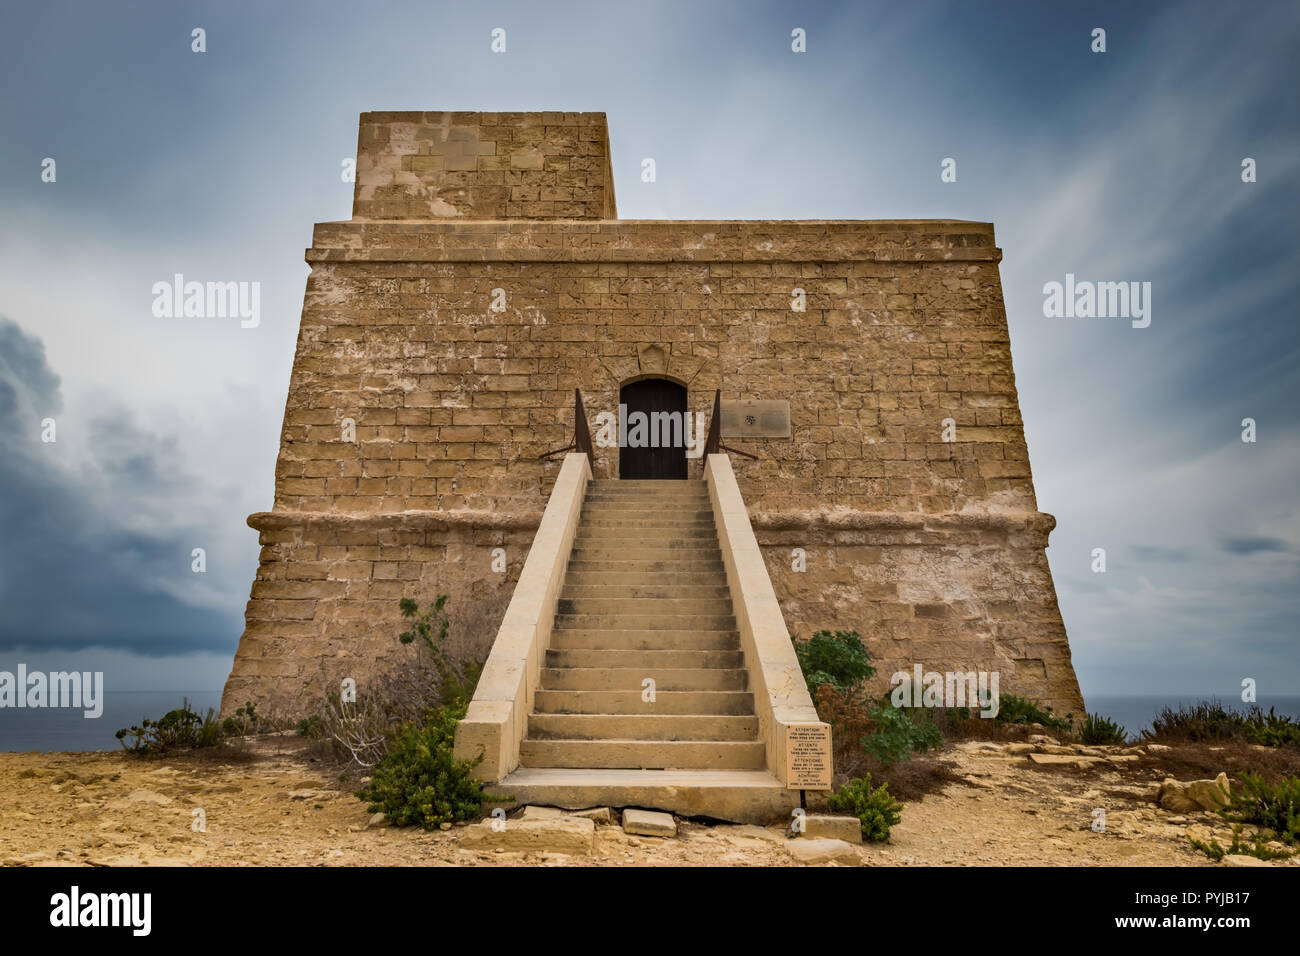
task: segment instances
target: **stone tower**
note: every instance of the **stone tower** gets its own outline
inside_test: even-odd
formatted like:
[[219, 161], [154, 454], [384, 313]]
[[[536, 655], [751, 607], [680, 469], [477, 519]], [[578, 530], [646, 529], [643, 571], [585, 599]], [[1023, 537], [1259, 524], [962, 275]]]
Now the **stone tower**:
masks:
[[[274, 507], [249, 518], [263, 545], [246, 624], [222, 702], [226, 712], [247, 700], [286, 717], [312, 712], [340, 675], [364, 680], [402, 661], [398, 599], [449, 593], [454, 640], [477, 634], [481, 653], [499, 626], [562, 466], [550, 453], [575, 439], [575, 389], [595, 430], [626, 407], [681, 408], [709, 422], [719, 394], [723, 441], [740, 452], [730, 462], [786, 627], [798, 638], [820, 629], [858, 630], [876, 660], [878, 691], [896, 670], [997, 671], [1003, 689], [1078, 715], [1084, 711], [1044, 549], [1055, 520], [1037, 508], [1016, 392], [993, 226], [963, 221], [649, 221], [617, 219], [605, 116], [598, 113], [401, 113], [362, 114], [352, 220], [316, 225], [277, 467]], [[666, 459], [597, 446], [589, 469], [594, 480], [655, 477]], [[705, 464], [687, 453], [686, 480], [699, 480]]]

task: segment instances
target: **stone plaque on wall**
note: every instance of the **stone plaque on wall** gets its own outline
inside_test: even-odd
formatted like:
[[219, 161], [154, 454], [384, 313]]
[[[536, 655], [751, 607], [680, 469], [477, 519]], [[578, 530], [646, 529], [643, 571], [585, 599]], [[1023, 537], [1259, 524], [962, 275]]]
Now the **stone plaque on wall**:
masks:
[[830, 726], [825, 723], [787, 724], [785, 746], [786, 785], [788, 789], [830, 790], [832, 783], [832, 759]]
[[791, 422], [790, 403], [786, 400], [764, 400], [760, 401], [721, 401], [721, 437], [726, 439], [791, 438]]

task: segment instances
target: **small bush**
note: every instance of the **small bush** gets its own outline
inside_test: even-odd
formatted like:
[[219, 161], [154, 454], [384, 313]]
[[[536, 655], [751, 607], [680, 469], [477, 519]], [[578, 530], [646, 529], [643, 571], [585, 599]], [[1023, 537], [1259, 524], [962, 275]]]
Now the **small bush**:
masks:
[[1300, 723], [1286, 715], [1278, 716], [1272, 706], [1265, 715], [1260, 708], [1256, 707], [1246, 713], [1244, 731], [1249, 742], [1266, 746], [1278, 747], [1288, 745], [1300, 745]]
[[1217, 743], [1239, 741], [1273, 747], [1300, 746], [1300, 722], [1288, 715], [1278, 715], [1272, 707], [1266, 713], [1256, 704], [1243, 711], [1227, 709], [1216, 701], [1203, 701], [1196, 704], [1180, 706], [1177, 710], [1166, 708], [1154, 719], [1151, 730], [1143, 733], [1143, 739]]
[[875, 674], [876, 670], [870, 662], [870, 656], [856, 631], [829, 631], [823, 630], [815, 633], [805, 642], [795, 642], [795, 651], [807, 685], [814, 693], [822, 684], [829, 684], [839, 692], [853, 696], [866, 680]]
[[401, 644], [415, 644], [416, 655], [401, 666], [372, 678], [364, 688], [358, 688], [354, 700], [344, 700], [336, 689], [327, 694], [316, 724], [305, 724], [305, 729], [325, 742], [334, 755], [347, 759], [362, 769], [372, 767], [383, 757], [396, 730], [408, 724], [420, 726], [430, 711], [440, 706], [463, 711], [469, 704], [484, 664], [477, 662], [458, 663], [447, 654], [444, 645], [450, 628], [446, 610], [448, 596], [442, 593], [422, 613], [415, 599], [403, 598], [398, 603], [403, 616], [412, 623], [398, 638]]
[[848, 770], [861, 761], [862, 753], [859, 740], [874, 728], [867, 703], [859, 698], [852, 698], [837, 690], [828, 682], [817, 687], [814, 696], [814, 702], [819, 718], [831, 726], [835, 768]]
[[1251, 835], [1251, 844], [1242, 843], [1242, 828], [1239, 823], [1233, 827], [1233, 839], [1230, 847], [1225, 849], [1214, 837], [1208, 843], [1189, 837], [1191, 844], [1215, 862], [1219, 862], [1227, 855], [1244, 855], [1266, 860], [1287, 859], [1295, 854], [1290, 851], [1273, 849], [1266, 845], [1268, 841], [1263, 834], [1256, 832]]
[[357, 795], [368, 803], [369, 812], [383, 812], [389, 821], [397, 826], [416, 825], [435, 830], [441, 823], [470, 819], [478, 815], [485, 796], [482, 783], [472, 775], [477, 761], [458, 760], [453, 753], [455, 728], [465, 710], [452, 707], [442, 707], [430, 712], [423, 724], [409, 723], [402, 725], [390, 741], [386, 755], [374, 766], [371, 782]]
[[221, 725], [211, 707], [204, 717], [191, 710], [188, 698], [183, 698], [182, 707], [168, 712], [156, 722], [145, 717], [139, 725], [117, 730], [115, 735], [126, 751], [139, 755], [156, 755], [168, 752], [219, 746], [222, 742], [223, 734]]
[[1126, 742], [1128, 734], [1125, 728], [1111, 719], [1095, 714], [1089, 714], [1079, 730], [1080, 738], [1084, 744], [1095, 745], [1122, 744]]
[[257, 714], [254, 706], [251, 702], [247, 702], [238, 708], [232, 716], [228, 716], [222, 723], [222, 733], [227, 736], [246, 736], [256, 732], [264, 721], [262, 715]]
[[871, 775], [852, 780], [828, 797], [828, 806], [833, 811], [850, 813], [859, 820], [863, 839], [870, 842], [888, 842], [892, 827], [901, 821], [902, 805], [889, 794], [887, 783], [875, 788], [871, 788]]
[[1267, 827], [1276, 833], [1279, 839], [1288, 844], [1295, 843], [1300, 837], [1300, 776], [1283, 777], [1275, 784], [1266, 783], [1262, 775], [1246, 772], [1238, 775], [1242, 785], [1241, 789], [1233, 791], [1231, 804], [1220, 812], [1231, 821]]
[[1244, 736], [1244, 721], [1241, 715], [1226, 709], [1216, 702], [1201, 702], [1194, 705], [1180, 706], [1177, 710], [1166, 707], [1153, 719], [1151, 730], [1142, 732], [1145, 739], [1175, 739], [1196, 742], [1215, 742], [1229, 740]]
[[995, 718], [996, 722], [1014, 724], [1040, 724], [1048, 728], [1069, 732], [1073, 725], [1072, 714], [1062, 718], [1053, 714], [1051, 707], [1041, 708], [1033, 701], [1010, 694], [1000, 694], [999, 699], [999, 709]]
[[913, 753], [923, 753], [930, 749], [941, 749], [943, 741], [939, 726], [930, 718], [925, 718], [919, 723], [904, 709], [896, 708], [886, 701], [870, 708], [868, 714], [872, 723], [872, 730], [860, 738], [859, 743], [865, 752], [887, 766], [900, 761], [909, 760]]
[[895, 708], [887, 699], [873, 704], [859, 696], [850, 696], [837, 690], [831, 684], [822, 684], [815, 694], [815, 704], [819, 717], [831, 726], [835, 766], [852, 770], [861, 764], [863, 754], [886, 766], [907, 760], [915, 753], [942, 748], [942, 736], [939, 726], [929, 714], [917, 721], [909, 711]]
[[458, 663], [447, 654], [443, 645], [448, 635], [449, 621], [444, 610], [449, 596], [441, 593], [423, 614], [419, 614], [418, 603], [410, 598], [400, 598], [399, 607], [403, 616], [414, 621], [412, 628], [399, 634], [401, 644], [409, 644], [418, 639], [432, 657], [439, 676], [440, 701], [444, 706], [455, 709], [468, 706], [483, 668], [483, 662]]

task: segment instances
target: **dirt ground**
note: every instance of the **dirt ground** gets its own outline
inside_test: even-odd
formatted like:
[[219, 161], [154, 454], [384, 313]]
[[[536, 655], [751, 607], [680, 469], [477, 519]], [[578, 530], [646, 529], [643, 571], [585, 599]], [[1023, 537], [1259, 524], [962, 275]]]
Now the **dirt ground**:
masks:
[[[372, 816], [334, 772], [315, 760], [298, 737], [272, 736], [247, 742], [240, 760], [182, 757], [154, 760], [114, 753], [0, 754], [0, 863], [7, 865], [258, 865], [439, 865], [800, 866], [787, 852], [788, 824], [764, 828], [681, 821], [676, 839], [628, 836], [617, 826], [599, 826], [593, 856], [461, 849], [462, 826], [439, 832], [367, 826]], [[849, 862], [864, 865], [1132, 865], [1215, 866], [1189, 843], [1189, 834], [1231, 841], [1230, 828], [1213, 813], [1171, 814], [1152, 802], [1172, 754], [1156, 754], [1137, 747], [1106, 749], [1129, 759], [1088, 767], [1032, 764], [1022, 746], [993, 742], [968, 742], [946, 747], [941, 755], [916, 759], [946, 761], [956, 781], [907, 804], [889, 843], [864, 845]], [[1105, 809], [1105, 832], [1093, 832], [1095, 808]], [[1300, 866], [1298, 857], [1272, 866]]]

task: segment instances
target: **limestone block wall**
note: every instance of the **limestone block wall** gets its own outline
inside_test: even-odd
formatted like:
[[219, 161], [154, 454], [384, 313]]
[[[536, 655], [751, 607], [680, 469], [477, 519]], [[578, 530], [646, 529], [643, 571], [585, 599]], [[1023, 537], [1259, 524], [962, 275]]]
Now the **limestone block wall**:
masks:
[[[251, 700], [261, 713], [295, 719], [316, 712], [327, 690], [337, 694], [341, 679], [351, 676], [363, 690], [374, 676], [412, 660], [415, 648], [401, 645], [397, 636], [409, 626], [397, 607], [401, 597], [416, 598], [423, 607], [440, 593], [448, 593], [449, 651], [463, 658], [485, 659], [528, 552], [536, 522], [525, 515], [515, 522], [492, 521], [489, 515], [457, 522], [413, 518], [392, 522], [330, 520], [261, 513], [248, 520], [260, 532], [261, 558], [246, 612], [246, 623], [233, 668], [224, 689], [221, 710], [225, 715]], [[498, 547], [505, 551], [505, 570], [500, 574], [492, 569], [492, 551]]]
[[[1062, 712], [1083, 712], [1044, 548], [1054, 520], [1038, 511], [1018, 404], [992, 225], [958, 221], [639, 221], [581, 217], [612, 215], [612, 186], [576, 213], [560, 199], [518, 199], [496, 182], [502, 160], [536, 147], [545, 158], [519, 175], [566, 176], [595, 161], [610, 184], [604, 118], [596, 114], [437, 114], [365, 114], [362, 138], [354, 220], [317, 225], [284, 421], [272, 512], [249, 519], [263, 533], [263, 561], [223, 708], [249, 698], [288, 710], [310, 711], [321, 659], [365, 670], [389, 660], [399, 593], [451, 591], [453, 613], [474, 605], [501, 618], [512, 579], [488, 572], [492, 542], [505, 539], [516, 574], [560, 467], [539, 457], [573, 439], [573, 389], [581, 389], [593, 432], [600, 412], [616, 412], [620, 386], [641, 376], [667, 377], [687, 386], [689, 408], [707, 414], [717, 388], [726, 399], [788, 399], [793, 423], [790, 439], [729, 442], [759, 457], [732, 462], [787, 623], [797, 637], [821, 628], [857, 629], [877, 658], [883, 681], [894, 669], [998, 669], [1004, 691], [1038, 697]], [[594, 478], [617, 477], [617, 447], [595, 449]], [[791, 571], [791, 550], [807, 553], [804, 572]], [[370, 170], [410, 173], [381, 183]]]
[[602, 113], [369, 112], [361, 115], [354, 194], [353, 220], [392, 220], [455, 217], [474, 219], [613, 219], [616, 215], [606, 121]]

